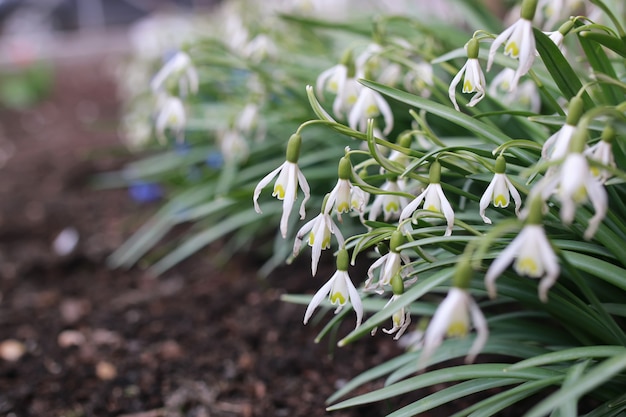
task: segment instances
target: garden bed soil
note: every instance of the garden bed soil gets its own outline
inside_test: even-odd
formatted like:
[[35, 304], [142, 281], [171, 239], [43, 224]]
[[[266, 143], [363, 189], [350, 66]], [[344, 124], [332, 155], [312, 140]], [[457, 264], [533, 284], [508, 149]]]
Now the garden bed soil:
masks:
[[[257, 278], [255, 258], [242, 255], [224, 265], [211, 258], [210, 248], [158, 277], [138, 268], [114, 271], [106, 267], [106, 259], [157, 207], [135, 203], [125, 190], [94, 190], [88, 183], [94, 174], [117, 169], [130, 159], [119, 143], [115, 127], [118, 108], [114, 85], [107, 71], [111, 57], [98, 57], [57, 65], [55, 72], [56, 81], [51, 95], [34, 107], [23, 111], [1, 111], [0, 151], [9, 156], [0, 173], [0, 416], [127, 416], [142, 417], [175, 416], [326, 416], [324, 400], [347, 380], [401, 352], [394, 342], [380, 331], [376, 337], [336, 350], [327, 343], [315, 344], [313, 340], [322, 324], [302, 326], [304, 307], [281, 302], [281, 294], [315, 291], [333, 270], [327, 265], [312, 279], [306, 265], [284, 267], [265, 280]], [[58, 234], [68, 227], [78, 232], [79, 242], [70, 255], [58, 255], [51, 248]], [[331, 414], [337, 416], [381, 416], [390, 404], [378, 404]], [[366, 386], [368, 390], [382, 385], [377, 382]], [[353, 323], [345, 323], [344, 334]]]

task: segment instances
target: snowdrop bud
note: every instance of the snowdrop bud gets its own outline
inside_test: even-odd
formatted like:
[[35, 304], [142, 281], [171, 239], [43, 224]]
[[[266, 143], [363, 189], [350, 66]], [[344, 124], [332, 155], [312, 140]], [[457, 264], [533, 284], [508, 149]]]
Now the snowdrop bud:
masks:
[[479, 54], [479, 41], [475, 38], [473, 38], [468, 41], [467, 46], [467, 57], [470, 59], [477, 59]]
[[336, 262], [337, 270], [340, 271], [347, 271], [348, 269], [350, 258], [347, 250], [342, 248], [343, 249], [340, 249], [337, 255]]
[[504, 174], [506, 170], [506, 162], [505, 158], [501, 155], [497, 157], [495, 165], [495, 173], [498, 174]]
[[390, 283], [392, 288], [392, 290], [394, 295], [402, 295], [404, 292], [404, 283], [400, 274], [395, 274], [392, 278]]
[[572, 20], [568, 20], [559, 27], [558, 32], [559, 32], [564, 36], [566, 36], [574, 26], [574, 21]]
[[397, 143], [400, 146], [404, 148], [410, 148], [412, 141], [413, 137], [413, 133], [411, 131], [407, 131], [399, 136]]
[[520, 17], [527, 20], [532, 21], [535, 15], [536, 10], [538, 2], [537, 0], [524, 0], [522, 3]]
[[293, 163], [297, 163], [299, 158], [302, 139], [301, 135], [296, 133], [291, 136], [288, 142], [286, 154], [286, 161]]
[[350, 180], [352, 176], [352, 167], [351, 162], [349, 158], [344, 156], [345, 157], [342, 157], [339, 163], [338, 170], [338, 178], [342, 180]]
[[340, 61], [340, 64], [344, 65], [347, 69], [347, 73], [346, 74], [347, 78], [354, 78], [355, 76], [356, 71], [353, 56], [352, 50], [350, 49], [344, 52]]
[[432, 184], [436, 184], [440, 183], [441, 167], [440, 163], [438, 161], [434, 161], [431, 165], [429, 172], [429, 183]]
[[390, 243], [390, 250], [393, 252], [399, 252], [398, 247], [405, 243], [405, 240], [403, 234], [399, 231], [394, 231], [391, 236]]
[[453, 279], [453, 286], [457, 288], [463, 289], [467, 289], [469, 287], [473, 272], [470, 261], [465, 255], [457, 265]]
[[582, 153], [585, 148], [587, 140], [587, 130], [582, 128], [578, 128], [574, 133], [570, 142], [569, 147], [569, 153]]
[[568, 114], [566, 119], [566, 123], [573, 126], [577, 125], [584, 111], [583, 106], [583, 100], [577, 96], [573, 96], [569, 103], [568, 110]]
[[614, 128], [610, 125], [606, 125], [601, 135], [601, 140], [610, 143], [612, 142], [615, 136], [615, 132]]
[[541, 198], [537, 196], [531, 200], [530, 205], [529, 212], [526, 221], [526, 225], [541, 225], [543, 218], [543, 202]]

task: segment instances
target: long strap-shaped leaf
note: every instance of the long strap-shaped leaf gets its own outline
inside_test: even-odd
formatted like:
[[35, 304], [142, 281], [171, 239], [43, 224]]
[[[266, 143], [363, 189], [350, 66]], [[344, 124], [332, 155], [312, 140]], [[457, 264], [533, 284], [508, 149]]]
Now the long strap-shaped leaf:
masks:
[[[582, 87], [580, 79], [554, 42], [539, 29], [533, 28], [537, 50], [543, 61], [545, 66], [561, 92], [568, 100], [577, 94]], [[586, 92], [581, 95], [583, 100], [585, 109], [588, 110], [595, 106], [590, 96]]]

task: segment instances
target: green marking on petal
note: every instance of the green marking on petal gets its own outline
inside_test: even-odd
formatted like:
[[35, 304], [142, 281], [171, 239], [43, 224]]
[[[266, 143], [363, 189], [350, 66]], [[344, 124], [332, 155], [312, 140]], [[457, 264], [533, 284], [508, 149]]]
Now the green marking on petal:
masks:
[[271, 195], [276, 196], [277, 196], [278, 199], [283, 200], [285, 196], [285, 191], [282, 185], [279, 184], [275, 184], [273, 194]]
[[468, 331], [468, 326], [466, 322], [464, 321], [452, 321], [449, 326], [447, 333], [449, 337], [463, 337], [467, 335]]
[[507, 196], [503, 194], [498, 194], [500, 195], [494, 195], [493, 203], [495, 207], [507, 207], [509, 203]]
[[504, 54], [512, 57], [513, 58], [518, 58], [519, 54], [519, 47], [515, 41], [510, 41], [506, 43], [504, 51]]
[[430, 211], [440, 212], [439, 211], [439, 210], [436, 206], [431, 204], [427, 207], [424, 208]]
[[365, 114], [368, 118], [378, 116], [379, 112], [379, 111], [378, 107], [374, 104], [370, 104], [365, 110]]
[[311, 232], [310, 234], [309, 232], [308, 244], [311, 246], [313, 246], [315, 241], [315, 237], [313, 232]]
[[338, 303], [343, 306], [346, 302], [346, 297], [340, 292], [332, 292], [330, 296], [330, 300], [333, 305]]
[[469, 93], [474, 92], [474, 87], [469, 79], [465, 79], [464, 82], [462, 92], [465, 93]]
[[346, 202], [341, 202], [337, 207], [337, 211], [340, 213], [344, 213], [349, 211], [350, 209], [350, 205]]
[[515, 264], [514, 268], [518, 274], [522, 275], [526, 275], [532, 277], [538, 277], [542, 274], [539, 265], [535, 259], [528, 257], [519, 258]]
[[390, 201], [384, 208], [385, 211], [389, 213], [390, 212], [394, 212], [399, 211], [399, 205], [394, 201]]

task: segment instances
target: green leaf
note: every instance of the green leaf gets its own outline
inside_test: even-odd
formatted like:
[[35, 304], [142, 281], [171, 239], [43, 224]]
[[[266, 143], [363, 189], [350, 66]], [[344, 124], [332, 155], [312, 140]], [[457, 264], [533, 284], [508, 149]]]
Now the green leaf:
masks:
[[523, 382], [521, 379], [484, 378], [471, 380], [459, 383], [455, 385], [441, 390], [427, 396], [386, 416], [388, 417], [412, 417], [439, 406], [459, 399], [466, 396], [491, 389]]
[[490, 417], [510, 406], [532, 395], [549, 386], [558, 384], [564, 377], [561, 376], [526, 382], [518, 386], [503, 392], [494, 395], [484, 400], [478, 402], [460, 412], [454, 414], [452, 417], [463, 417], [467, 416], [474, 417]]
[[263, 218], [277, 214], [281, 212], [282, 208], [281, 204], [267, 205], [264, 209], [263, 214], [257, 214], [254, 209], [246, 210], [230, 216], [221, 222], [184, 240], [182, 244], [161, 259], [150, 268], [151, 273], [158, 275], [164, 272], [202, 248], [230, 232], [238, 229], [249, 223], [261, 221]]
[[626, 354], [626, 348], [621, 346], [590, 346], [588, 347], [580, 347], [557, 351], [534, 357], [519, 362], [512, 365], [507, 369], [512, 370], [516, 370], [531, 367], [535, 367], [544, 365], [589, 358], [602, 357], [610, 357], [622, 354]]
[[[501, 145], [512, 139], [499, 130], [488, 124], [457, 111], [454, 108], [437, 103], [419, 96], [415, 95], [381, 84], [371, 81], [362, 79], [359, 80], [362, 84], [396, 100], [423, 110], [440, 117], [450, 122], [467, 129], [478, 136], [497, 146]], [[516, 155], [528, 163], [533, 163], [534, 159], [525, 154], [521, 155], [516, 152]]]
[[626, 44], [623, 40], [607, 34], [603, 33], [587, 31], [579, 32], [579, 38], [594, 41], [604, 46], [620, 55], [626, 59]]
[[605, 281], [623, 290], [626, 290], [626, 270], [596, 257], [582, 254], [577, 252], [563, 251], [563, 254], [570, 263], [577, 268]]
[[[604, 74], [610, 78], [617, 79], [617, 77], [613, 65], [600, 45], [583, 34], [588, 32], [580, 32], [578, 38], [587, 59], [597, 77], [597, 74]], [[604, 100], [605, 104], [617, 105], [624, 100], [624, 94], [619, 94], [619, 90], [612, 86], [605, 83], [601, 83], [599, 84], [603, 94], [601, 96]], [[617, 39], [607, 35], [602, 35], [608, 38]], [[620, 42], [623, 48], [624, 44]]]
[[[553, 41], [540, 30], [533, 27], [537, 50], [543, 61], [545, 66], [563, 95], [569, 100], [578, 93], [582, 86], [582, 84], [575, 72]], [[589, 110], [595, 106], [589, 95], [586, 92], [581, 95], [586, 110]]]
[[608, 382], [613, 377], [626, 368], [626, 353], [622, 353], [618, 355], [606, 360], [593, 368], [582, 376], [578, 384], [561, 389], [552, 394], [540, 402], [527, 413], [524, 417], [541, 417], [570, 400], [581, 396], [585, 394], [604, 383]]
[[407, 352], [366, 371], [351, 380], [326, 400], [327, 405], [333, 403], [340, 398], [357, 388], [363, 384], [390, 373], [411, 363], [416, 362], [420, 352]]
[[358, 396], [329, 407], [327, 410], [331, 411], [370, 403], [394, 397], [426, 387], [442, 383], [480, 378], [505, 378], [531, 380], [539, 380], [561, 375], [561, 373], [552, 370], [537, 368], [529, 368], [524, 370], [514, 371], [507, 371], [507, 364], [478, 364], [474, 365], [467, 365], [452, 367], [431, 371], [366, 394]]
[[[528, 344], [523, 338], [516, 339], [515, 336], [506, 339], [493, 334], [487, 342], [481, 351], [481, 354], [501, 354], [506, 351], [507, 356], [521, 358], [526, 358], [545, 353], [546, 349], [541, 347]], [[454, 359], [466, 356], [472, 345], [474, 338], [467, 338], [463, 339], [447, 339], [439, 346], [429, 360], [426, 366], [430, 366]], [[389, 376], [385, 382], [385, 386], [395, 383], [420, 370], [417, 361], [409, 366], [405, 366], [399, 369]]]

